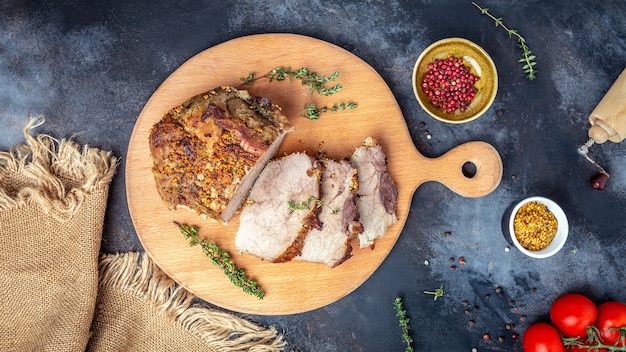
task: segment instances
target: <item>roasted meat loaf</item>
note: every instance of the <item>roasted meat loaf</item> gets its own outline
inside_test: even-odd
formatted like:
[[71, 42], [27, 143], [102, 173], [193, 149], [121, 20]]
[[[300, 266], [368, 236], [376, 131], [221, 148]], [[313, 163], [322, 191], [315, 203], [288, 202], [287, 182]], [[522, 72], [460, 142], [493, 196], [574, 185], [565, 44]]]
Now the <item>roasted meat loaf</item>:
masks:
[[271, 103], [268, 98], [252, 96], [246, 91], [228, 87], [220, 87], [193, 97], [168, 112], [151, 130], [149, 141], [153, 165], [152, 169], [158, 191], [165, 204], [172, 209], [186, 207], [207, 218], [228, 222], [241, 206], [254, 182], [269, 160], [273, 158], [286, 134], [293, 129], [279, 107]]

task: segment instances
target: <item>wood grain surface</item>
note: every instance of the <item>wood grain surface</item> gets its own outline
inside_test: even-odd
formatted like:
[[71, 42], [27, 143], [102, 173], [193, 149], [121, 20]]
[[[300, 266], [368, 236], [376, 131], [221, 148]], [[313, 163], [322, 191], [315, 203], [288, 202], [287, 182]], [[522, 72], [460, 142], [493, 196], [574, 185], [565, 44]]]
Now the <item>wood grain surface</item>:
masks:
[[[389, 253], [400, 235], [408, 214], [412, 197], [418, 186], [427, 181], [438, 181], [463, 196], [478, 197], [493, 192], [502, 178], [502, 163], [498, 153], [491, 145], [483, 142], [468, 142], [437, 158], [426, 158], [415, 149], [400, 109], [391, 91], [375, 70], [350, 52], [329, 43], [308, 37], [290, 34], [261, 34], [234, 39], [205, 50], [184, 63], [163, 82], [146, 104], [138, 118], [130, 139], [126, 161], [126, 186], [128, 203], [133, 224], [146, 251], [163, 271], [192, 293], [213, 304], [233, 311], [263, 315], [280, 315], [300, 313], [322, 307], [348, 295], [372, 275]], [[234, 244], [234, 236], [239, 223], [237, 215], [226, 225], [206, 220], [186, 210], [169, 211], [163, 204], [157, 192], [151, 170], [152, 162], [149, 150], [148, 137], [151, 127], [170, 109], [180, 104], [190, 97], [221, 85], [239, 86], [242, 78], [253, 72], [260, 76], [278, 66], [297, 68], [305, 67], [320, 74], [331, 75], [335, 70], [340, 73], [338, 80], [344, 88], [330, 97], [311, 96], [309, 90], [297, 81], [270, 82], [261, 79], [247, 89], [252, 93], [268, 97], [282, 108], [296, 129], [284, 141], [278, 155], [302, 150], [312, 154], [321, 151], [334, 158], [346, 157], [369, 136], [376, 138], [388, 157], [388, 170], [398, 189], [398, 223], [390, 227], [385, 237], [376, 241], [374, 249], [359, 249], [355, 240], [352, 258], [332, 269], [324, 265], [293, 261], [279, 264], [265, 262], [253, 256], [237, 254]], [[264, 288], [267, 296], [262, 300], [247, 294], [237, 287], [196, 247], [190, 247], [172, 221], [197, 225], [202, 236], [211, 239], [233, 256], [234, 261]], [[311, 101], [320, 106], [351, 102], [359, 104], [356, 109], [323, 114], [317, 122], [300, 117], [305, 103]], [[475, 164], [476, 174], [470, 178], [463, 176], [462, 165], [467, 162]]]

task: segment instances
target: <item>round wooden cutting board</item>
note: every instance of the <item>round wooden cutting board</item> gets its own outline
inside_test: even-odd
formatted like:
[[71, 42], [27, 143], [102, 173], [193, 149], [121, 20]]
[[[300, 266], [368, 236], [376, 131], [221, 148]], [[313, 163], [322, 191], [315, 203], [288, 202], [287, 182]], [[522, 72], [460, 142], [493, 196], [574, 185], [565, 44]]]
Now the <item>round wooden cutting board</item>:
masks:
[[[468, 142], [437, 158], [424, 158], [414, 147], [400, 109], [390, 89], [373, 68], [348, 51], [329, 43], [308, 37], [290, 34], [260, 34], [234, 39], [206, 50], [188, 60], [163, 82], [146, 104], [138, 118], [130, 139], [126, 163], [126, 184], [129, 209], [137, 233], [146, 251], [162, 270], [193, 294], [213, 304], [237, 312], [265, 315], [279, 315], [299, 313], [325, 306], [347, 295], [369, 278], [387, 256], [398, 239], [408, 214], [412, 197], [418, 186], [427, 181], [439, 181], [463, 196], [476, 197], [488, 194], [498, 186], [502, 175], [502, 162], [497, 152], [491, 145], [481, 142]], [[227, 225], [203, 219], [188, 210], [169, 211], [162, 202], [156, 189], [151, 169], [152, 164], [148, 140], [150, 129], [169, 110], [195, 95], [222, 85], [239, 86], [250, 72], [260, 76], [279, 66], [297, 69], [304, 67], [321, 75], [329, 75], [338, 70], [342, 91], [328, 97], [313, 96], [299, 81], [279, 81], [257, 80], [252, 87], [240, 87], [258, 95], [269, 97], [273, 103], [280, 105], [296, 129], [284, 141], [278, 155], [298, 151], [305, 151], [311, 154], [321, 151], [334, 158], [348, 157], [368, 136], [375, 137], [388, 157], [388, 171], [398, 188], [397, 223], [389, 228], [385, 236], [377, 240], [374, 248], [359, 249], [355, 240], [352, 258], [332, 269], [324, 265], [294, 261], [278, 264], [265, 262], [253, 256], [238, 254], [234, 245], [234, 236], [239, 224], [237, 215]], [[172, 221], [199, 226], [201, 236], [211, 239], [232, 255], [234, 261], [267, 292], [263, 301], [237, 288], [197, 247], [191, 247]], [[316, 121], [301, 117], [304, 105], [312, 100], [319, 106], [353, 102], [359, 105], [356, 109], [325, 113]], [[475, 164], [476, 174], [470, 178], [463, 176], [462, 165], [467, 162]]]

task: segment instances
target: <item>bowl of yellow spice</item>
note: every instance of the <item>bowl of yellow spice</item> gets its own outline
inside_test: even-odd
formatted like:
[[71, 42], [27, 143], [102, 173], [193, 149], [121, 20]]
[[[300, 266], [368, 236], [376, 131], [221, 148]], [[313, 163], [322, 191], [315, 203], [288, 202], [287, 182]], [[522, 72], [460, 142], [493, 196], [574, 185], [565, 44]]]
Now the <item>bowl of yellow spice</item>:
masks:
[[555, 202], [545, 197], [534, 196], [525, 199], [518, 203], [512, 210], [509, 225], [509, 231], [511, 235], [511, 239], [516, 247], [523, 253], [531, 257], [538, 258], [546, 258], [551, 256], [558, 252], [566, 242], [568, 235], [568, 220], [562, 208]]

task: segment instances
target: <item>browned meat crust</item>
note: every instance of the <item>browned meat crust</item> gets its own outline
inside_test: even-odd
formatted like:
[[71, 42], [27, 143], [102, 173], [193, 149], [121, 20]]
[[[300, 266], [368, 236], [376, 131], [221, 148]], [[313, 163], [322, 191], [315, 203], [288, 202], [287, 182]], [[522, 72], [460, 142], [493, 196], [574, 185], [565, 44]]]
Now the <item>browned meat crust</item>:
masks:
[[322, 225], [318, 217], [321, 209], [316, 202], [313, 206], [315, 208], [305, 216], [302, 226], [296, 237], [290, 246], [286, 248], [284, 252], [272, 260], [275, 263], [287, 262], [300, 255], [304, 247], [306, 238], [312, 229], [321, 229]]
[[186, 207], [205, 217], [228, 222], [244, 201], [254, 181], [267, 162], [274, 156], [286, 133], [293, 129], [279, 107], [270, 103], [269, 99], [251, 96], [245, 91], [229, 87], [220, 87], [193, 97], [168, 112], [151, 130], [149, 141], [153, 164], [152, 169], [158, 191], [165, 204], [170, 208]]

